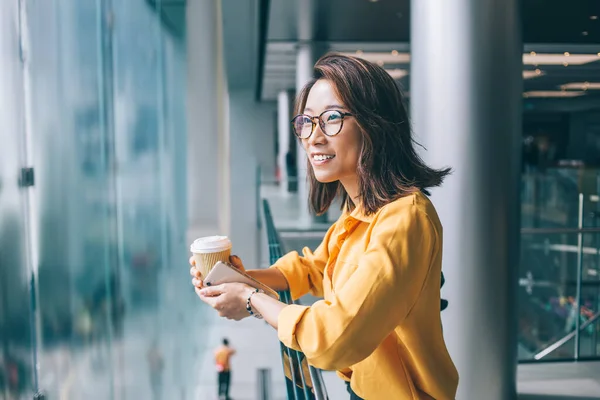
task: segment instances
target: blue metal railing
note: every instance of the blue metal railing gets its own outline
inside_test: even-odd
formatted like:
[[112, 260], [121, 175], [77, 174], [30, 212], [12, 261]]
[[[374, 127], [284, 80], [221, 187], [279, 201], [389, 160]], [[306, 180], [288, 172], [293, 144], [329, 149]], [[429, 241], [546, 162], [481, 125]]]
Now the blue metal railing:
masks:
[[[286, 380], [288, 400], [327, 400], [328, 398], [322, 375], [320, 370], [308, 365], [307, 359], [303, 353], [287, 347], [282, 343], [280, 343], [282, 359], [282, 363]], [[274, 224], [269, 205], [268, 200], [263, 200], [263, 207], [264, 217], [269, 249], [270, 264], [274, 264], [283, 255], [283, 251], [280, 239]], [[292, 304], [293, 302], [289, 291], [279, 292], [281, 301], [287, 304]]]

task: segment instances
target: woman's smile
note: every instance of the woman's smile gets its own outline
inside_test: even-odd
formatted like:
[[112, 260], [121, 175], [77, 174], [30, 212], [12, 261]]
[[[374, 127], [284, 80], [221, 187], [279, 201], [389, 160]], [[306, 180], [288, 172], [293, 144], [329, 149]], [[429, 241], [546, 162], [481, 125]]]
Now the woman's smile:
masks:
[[310, 160], [312, 164], [314, 167], [323, 166], [330, 163], [334, 160], [335, 156], [335, 154], [330, 154], [319, 152], [315, 152], [310, 154]]

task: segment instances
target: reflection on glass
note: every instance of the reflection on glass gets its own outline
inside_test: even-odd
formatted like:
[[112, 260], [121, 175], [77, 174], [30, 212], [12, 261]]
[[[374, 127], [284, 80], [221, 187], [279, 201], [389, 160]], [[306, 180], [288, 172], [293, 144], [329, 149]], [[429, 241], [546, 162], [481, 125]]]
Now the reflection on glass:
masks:
[[[33, 398], [33, 359], [39, 360], [39, 388], [50, 398], [93, 399], [166, 398], [170, 394], [192, 395], [193, 370], [203, 348], [190, 353], [191, 336], [199, 333], [201, 317], [184, 309], [195, 298], [194, 292], [182, 293], [180, 288], [189, 284], [185, 240], [185, 165], [184, 82], [185, 38], [173, 36], [162, 24], [159, 13], [146, 0], [112, 2], [69, 0], [28, 1], [25, 8], [28, 49], [26, 70], [20, 62], [18, 30], [15, 24], [0, 24], [0, 81], [2, 85], [0, 115], [4, 124], [0, 134], [0, 324], [0, 399], [10, 392], [11, 398]], [[16, 178], [22, 165], [22, 124], [26, 113], [18, 99], [21, 92], [27, 92], [28, 122], [32, 137], [31, 155], [36, 172], [35, 195], [37, 207], [31, 226], [35, 226], [39, 276], [37, 292], [31, 288], [23, 195]], [[0, 18], [17, 16], [16, 1], [0, 5]]]

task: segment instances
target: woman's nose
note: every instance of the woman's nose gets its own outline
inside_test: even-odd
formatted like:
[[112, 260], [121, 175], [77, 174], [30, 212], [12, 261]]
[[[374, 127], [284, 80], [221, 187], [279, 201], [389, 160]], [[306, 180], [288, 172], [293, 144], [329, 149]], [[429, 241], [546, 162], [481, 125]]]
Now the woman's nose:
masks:
[[321, 124], [317, 123], [313, 132], [309, 138], [305, 140], [309, 146], [312, 145], [322, 144], [327, 141], [327, 136], [326, 136], [321, 128]]

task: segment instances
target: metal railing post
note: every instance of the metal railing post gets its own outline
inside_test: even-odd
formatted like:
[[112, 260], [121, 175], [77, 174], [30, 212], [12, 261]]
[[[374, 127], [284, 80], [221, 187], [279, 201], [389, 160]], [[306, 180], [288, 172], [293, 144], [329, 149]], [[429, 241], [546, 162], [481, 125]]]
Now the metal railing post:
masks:
[[[577, 236], [578, 247], [577, 258], [577, 275], [576, 294], [575, 337], [575, 349], [574, 356], [575, 360], [579, 360], [580, 348], [580, 328], [581, 324], [580, 320], [581, 310], [581, 300], [582, 278], [583, 247], [583, 233], [580, 231]], [[578, 229], [583, 229], [583, 210], [584, 196], [582, 192], [579, 195], [578, 220]]]
[[271, 370], [267, 368], [260, 368], [257, 375], [258, 383], [257, 388], [258, 386], [258, 393], [257, 400], [271, 400]]

